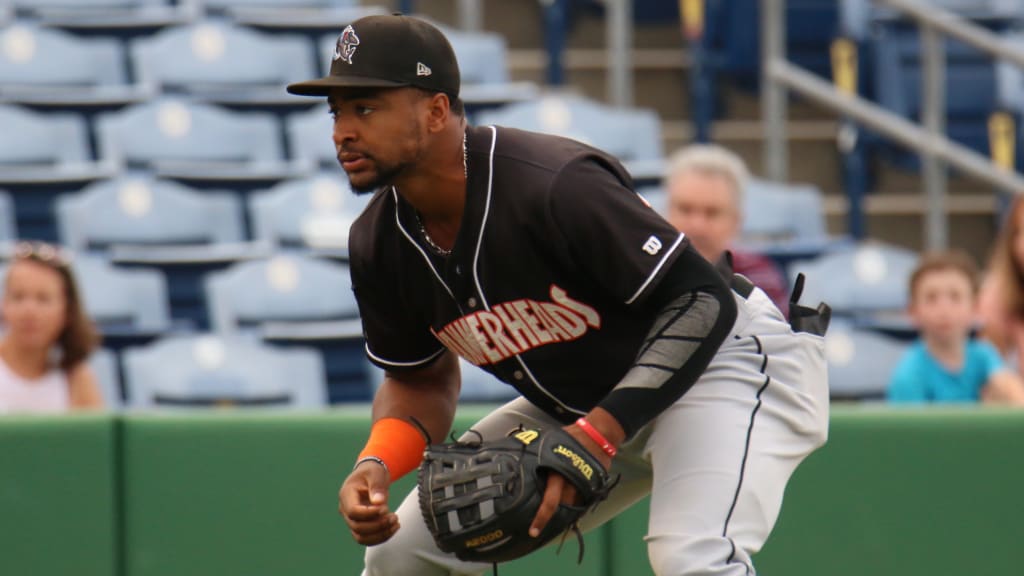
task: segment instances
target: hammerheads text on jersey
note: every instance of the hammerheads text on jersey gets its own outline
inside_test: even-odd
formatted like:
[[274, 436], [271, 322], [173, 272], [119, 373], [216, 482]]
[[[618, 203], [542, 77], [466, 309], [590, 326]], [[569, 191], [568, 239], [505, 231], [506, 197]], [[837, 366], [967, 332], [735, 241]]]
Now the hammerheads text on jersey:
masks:
[[490, 310], [483, 310], [462, 316], [446, 325], [439, 331], [434, 331], [435, 336], [450, 349], [476, 365], [493, 364], [536, 347], [554, 343], [575, 340], [584, 335], [589, 328], [600, 329], [601, 317], [595, 309], [569, 297], [565, 290], [552, 284], [549, 291], [552, 302], [542, 302], [530, 299], [517, 299], [492, 306]]

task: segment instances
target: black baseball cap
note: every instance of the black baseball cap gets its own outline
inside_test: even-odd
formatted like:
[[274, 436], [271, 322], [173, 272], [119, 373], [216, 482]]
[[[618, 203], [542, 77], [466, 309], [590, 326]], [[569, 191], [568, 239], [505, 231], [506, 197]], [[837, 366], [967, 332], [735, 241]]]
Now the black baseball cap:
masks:
[[438, 28], [423, 20], [399, 14], [367, 16], [354, 21], [344, 29], [338, 37], [329, 75], [321, 78], [287, 85], [287, 91], [292, 94], [310, 96], [327, 96], [332, 87], [390, 87], [413, 86], [436, 92], [443, 92], [453, 99], [458, 97], [460, 89], [460, 75], [457, 60], [449, 41]]

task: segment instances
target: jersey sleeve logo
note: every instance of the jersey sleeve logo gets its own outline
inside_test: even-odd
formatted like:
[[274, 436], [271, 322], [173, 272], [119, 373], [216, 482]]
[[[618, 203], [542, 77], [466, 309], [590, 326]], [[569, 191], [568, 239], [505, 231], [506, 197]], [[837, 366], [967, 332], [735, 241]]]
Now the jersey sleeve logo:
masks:
[[589, 329], [600, 329], [601, 318], [598, 312], [592, 307], [569, 297], [565, 290], [555, 285], [551, 285], [549, 291], [552, 302], [542, 302], [530, 299], [518, 299], [495, 305], [489, 310], [482, 310], [460, 317], [433, 333], [445, 346], [470, 362], [479, 366], [497, 363], [531, 349], [550, 344], [575, 340], [582, 337]]
[[662, 242], [656, 236], [652, 235], [647, 240], [644, 244], [642, 248], [643, 251], [653, 256], [658, 254], [663, 246]]

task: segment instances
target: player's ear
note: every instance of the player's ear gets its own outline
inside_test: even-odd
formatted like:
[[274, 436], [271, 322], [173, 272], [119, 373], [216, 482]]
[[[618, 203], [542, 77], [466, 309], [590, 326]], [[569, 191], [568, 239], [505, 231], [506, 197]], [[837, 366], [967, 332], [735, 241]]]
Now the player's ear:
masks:
[[449, 97], [443, 93], [435, 93], [428, 97], [428, 112], [427, 127], [429, 132], [434, 133], [440, 132], [445, 128], [448, 119], [451, 114]]

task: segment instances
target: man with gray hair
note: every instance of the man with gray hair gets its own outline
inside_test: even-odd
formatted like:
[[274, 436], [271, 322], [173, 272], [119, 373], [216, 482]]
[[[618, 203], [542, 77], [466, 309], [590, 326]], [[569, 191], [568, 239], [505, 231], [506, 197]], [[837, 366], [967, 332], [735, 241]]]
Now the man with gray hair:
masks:
[[732, 252], [732, 270], [744, 275], [767, 294], [784, 314], [787, 310], [788, 291], [783, 273], [773, 261], [764, 255], [730, 250], [742, 227], [743, 192], [750, 175], [742, 159], [732, 152], [718, 145], [697, 144], [688, 146], [678, 151], [670, 158], [667, 181], [667, 203], [665, 217], [677, 229], [685, 233], [699, 253], [712, 263], [721, 264], [726, 252]]

